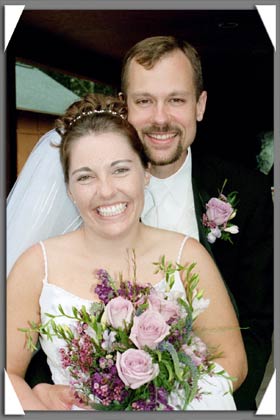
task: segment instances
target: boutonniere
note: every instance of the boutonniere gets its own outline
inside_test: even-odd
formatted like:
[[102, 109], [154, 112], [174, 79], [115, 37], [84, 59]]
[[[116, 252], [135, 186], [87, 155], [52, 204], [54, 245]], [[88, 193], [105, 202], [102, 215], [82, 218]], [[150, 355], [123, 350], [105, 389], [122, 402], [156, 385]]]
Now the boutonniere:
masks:
[[206, 211], [202, 217], [202, 223], [204, 227], [208, 242], [213, 243], [215, 242], [217, 238], [230, 241], [232, 244], [231, 234], [237, 234], [239, 230], [238, 226], [231, 223], [231, 220], [236, 216], [237, 210], [235, 207], [237, 199], [236, 201], [237, 191], [232, 192], [226, 196], [223, 194], [223, 190], [228, 180], [226, 179], [219, 194], [217, 198], [215, 197], [211, 198], [206, 204]]

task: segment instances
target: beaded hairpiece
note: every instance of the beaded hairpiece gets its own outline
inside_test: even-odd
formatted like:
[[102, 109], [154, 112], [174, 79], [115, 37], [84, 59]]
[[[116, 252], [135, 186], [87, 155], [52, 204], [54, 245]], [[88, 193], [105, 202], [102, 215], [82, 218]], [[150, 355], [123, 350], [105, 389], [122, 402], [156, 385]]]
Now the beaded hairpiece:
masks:
[[96, 109], [94, 110], [84, 111], [80, 114], [78, 115], [69, 122], [69, 126], [71, 126], [79, 120], [84, 117], [90, 115], [94, 114], [98, 114], [105, 113], [110, 114], [114, 116], [121, 117], [119, 118], [125, 119], [125, 117], [121, 114], [115, 111], [108, 109], [99, 109], [101, 110]]

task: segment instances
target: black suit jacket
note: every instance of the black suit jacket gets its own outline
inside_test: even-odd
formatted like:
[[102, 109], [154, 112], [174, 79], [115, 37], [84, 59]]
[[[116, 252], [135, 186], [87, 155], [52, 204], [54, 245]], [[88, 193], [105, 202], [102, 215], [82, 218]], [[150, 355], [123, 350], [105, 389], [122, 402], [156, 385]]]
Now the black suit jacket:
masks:
[[[271, 352], [271, 338], [273, 327], [273, 208], [270, 189], [267, 178], [257, 172], [251, 171], [213, 157], [198, 157], [193, 154], [193, 185], [194, 199], [199, 231], [200, 241], [213, 256], [229, 290], [233, 303], [237, 305], [240, 326], [246, 328], [242, 332], [248, 360], [249, 372], [244, 384], [234, 394], [235, 401], [239, 410], [256, 410], [255, 398], [262, 380], [267, 362]], [[223, 192], [226, 194], [234, 191], [238, 192], [237, 214], [233, 222], [239, 226], [239, 233], [232, 236], [233, 244], [219, 239], [211, 246], [206, 238], [201, 221], [206, 202], [212, 197], [217, 197], [225, 179], [229, 179]], [[26, 380], [32, 386], [41, 382], [52, 383], [49, 370], [43, 352], [39, 351], [33, 358], [26, 373]]]
[[[256, 171], [252, 171], [237, 164], [230, 163], [215, 157], [198, 157], [193, 154], [193, 187], [195, 206], [199, 229], [200, 241], [213, 256], [227, 286], [234, 298], [241, 328], [245, 328], [242, 333], [248, 360], [248, 374], [244, 384], [233, 394], [238, 410], [256, 410], [255, 398], [262, 381], [267, 362], [271, 353], [271, 340], [273, 328], [273, 204], [268, 177]], [[219, 239], [213, 244], [209, 244], [205, 235], [201, 220], [207, 201], [212, 197], [218, 197], [218, 192], [226, 179], [228, 180], [224, 190], [225, 195], [233, 191], [238, 191], [237, 216], [231, 221], [239, 227], [239, 233], [231, 236], [233, 243]]]

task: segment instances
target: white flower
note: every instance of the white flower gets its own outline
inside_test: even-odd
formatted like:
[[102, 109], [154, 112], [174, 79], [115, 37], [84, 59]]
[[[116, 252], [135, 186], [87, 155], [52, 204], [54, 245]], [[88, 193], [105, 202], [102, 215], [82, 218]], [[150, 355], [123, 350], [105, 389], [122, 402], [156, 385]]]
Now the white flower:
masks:
[[209, 243], [214, 243], [216, 240], [217, 239], [215, 235], [211, 232], [209, 232], [207, 236], [207, 239]]
[[172, 406], [174, 410], [182, 410], [184, 406], [186, 397], [185, 394], [184, 390], [180, 389], [179, 384], [178, 382], [175, 382], [173, 389], [169, 394], [168, 397], [168, 404]]
[[95, 331], [92, 327], [88, 326], [87, 327], [85, 330], [85, 333], [92, 338], [94, 338], [92, 339], [96, 342], [94, 343], [98, 343], [98, 339], [97, 335]]
[[237, 225], [233, 225], [224, 229], [225, 232], [228, 232], [232, 234], [237, 234], [239, 231], [239, 229]]
[[116, 332], [115, 331], [111, 331], [110, 334], [108, 329], [106, 329], [103, 334], [103, 340], [104, 340], [102, 344], [101, 343], [101, 347], [105, 350], [109, 352], [112, 351], [112, 344], [116, 341], [115, 336], [116, 336]]
[[171, 290], [168, 295], [167, 298], [167, 300], [169, 300], [173, 302], [176, 302], [177, 304], [178, 298], [182, 298], [182, 300], [185, 296], [185, 292], [183, 291], [175, 290]]
[[193, 318], [195, 318], [201, 313], [209, 306], [210, 300], [202, 297], [197, 298], [196, 296], [197, 294], [197, 290], [196, 292], [192, 303], [193, 309]]
[[221, 230], [217, 227], [215, 228], [211, 228], [211, 232], [216, 238], [220, 238], [221, 236]]

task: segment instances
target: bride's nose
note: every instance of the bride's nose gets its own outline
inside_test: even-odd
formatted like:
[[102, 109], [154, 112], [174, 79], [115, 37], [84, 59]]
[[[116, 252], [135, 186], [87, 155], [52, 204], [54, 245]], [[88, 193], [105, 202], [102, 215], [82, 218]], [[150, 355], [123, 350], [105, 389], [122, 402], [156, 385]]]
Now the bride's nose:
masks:
[[106, 199], [112, 197], [115, 193], [116, 189], [112, 178], [108, 176], [98, 180], [97, 191], [99, 196]]

